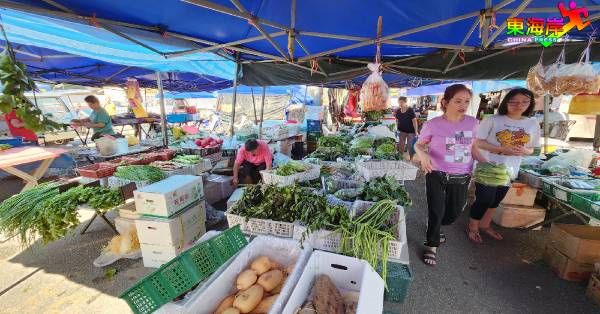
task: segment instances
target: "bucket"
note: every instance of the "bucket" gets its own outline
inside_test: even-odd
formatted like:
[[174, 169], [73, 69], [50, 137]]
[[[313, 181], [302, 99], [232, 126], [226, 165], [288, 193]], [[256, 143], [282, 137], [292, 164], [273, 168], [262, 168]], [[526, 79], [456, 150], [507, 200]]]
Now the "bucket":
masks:
[[115, 145], [115, 150], [116, 150], [115, 154], [124, 154], [128, 153], [128, 140], [124, 138], [119, 138], [114, 141]]
[[105, 137], [102, 137], [94, 141], [96, 145], [98, 151], [101, 156], [109, 156], [115, 154], [116, 148], [114, 141]]

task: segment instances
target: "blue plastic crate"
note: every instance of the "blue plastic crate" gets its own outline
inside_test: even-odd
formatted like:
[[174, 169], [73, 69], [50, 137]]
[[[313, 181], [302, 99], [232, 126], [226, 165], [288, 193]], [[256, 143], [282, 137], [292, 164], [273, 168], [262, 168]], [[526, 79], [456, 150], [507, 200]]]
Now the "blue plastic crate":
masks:
[[183, 123], [187, 122], [187, 114], [185, 113], [181, 113], [183, 114], [168, 114], [166, 117], [167, 122], [170, 123]]
[[12, 146], [13, 147], [19, 147], [23, 145], [23, 137], [19, 136], [15, 137], [7, 139], [0, 139], [0, 144], [7, 144]]

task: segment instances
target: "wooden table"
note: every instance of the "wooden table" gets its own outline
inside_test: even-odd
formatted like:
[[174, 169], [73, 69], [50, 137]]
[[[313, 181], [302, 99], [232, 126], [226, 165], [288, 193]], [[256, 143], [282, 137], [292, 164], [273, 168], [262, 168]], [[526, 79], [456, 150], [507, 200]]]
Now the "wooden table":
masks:
[[[66, 150], [58, 148], [51, 148], [31, 146], [13, 148], [0, 152], [0, 169], [23, 179], [26, 183], [25, 187], [21, 190], [24, 191], [37, 185], [39, 180], [45, 173], [55, 158], [66, 152]], [[16, 168], [15, 166], [30, 163], [42, 160], [42, 163], [30, 174]]]

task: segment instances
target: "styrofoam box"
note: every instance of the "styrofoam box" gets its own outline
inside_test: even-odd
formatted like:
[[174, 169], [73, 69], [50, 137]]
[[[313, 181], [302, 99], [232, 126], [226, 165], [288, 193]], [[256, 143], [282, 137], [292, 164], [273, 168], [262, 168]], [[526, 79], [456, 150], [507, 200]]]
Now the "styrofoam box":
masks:
[[237, 188], [228, 199], [227, 204], [227, 209], [231, 208], [236, 202], [240, 200], [243, 195], [245, 188], [241, 187], [242, 188]]
[[141, 214], [154, 216], [169, 217], [193, 203], [203, 198], [204, 194], [203, 190], [201, 177], [189, 175], [176, 175], [166, 179], [134, 191], [136, 210]]
[[344, 292], [351, 291], [355, 291], [359, 292], [359, 299], [356, 314], [370, 314], [383, 312], [384, 287], [384, 281], [379, 275], [366, 261], [337, 254], [321, 251], [315, 251], [310, 258], [305, 268], [286, 305], [281, 313], [286, 314], [292, 314], [303, 305], [310, 294], [315, 278], [319, 275], [324, 274], [329, 276], [338, 289]]
[[144, 267], [153, 268], [157, 268], [175, 258], [177, 255], [183, 251], [183, 246], [179, 247], [171, 246], [146, 244], [140, 243], [141, 253], [142, 251], [143, 263]]
[[287, 302], [290, 295], [294, 289], [312, 252], [311, 246], [305, 246], [303, 250], [297, 241], [268, 236], [259, 236], [254, 239], [238, 254], [227, 268], [220, 272], [216, 272], [207, 280], [211, 283], [203, 286], [197, 290], [189, 301], [185, 308], [181, 313], [200, 314], [210, 314], [214, 311], [222, 299], [236, 292], [235, 289], [237, 276], [244, 270], [248, 268], [250, 263], [256, 258], [263, 255], [267, 256], [284, 267], [286, 267], [291, 263], [295, 263], [294, 269], [287, 279], [277, 299], [269, 312], [271, 314], [279, 314]]
[[206, 210], [204, 202], [199, 202], [192, 205], [179, 214], [171, 218], [166, 218], [144, 217], [135, 221], [139, 241], [140, 243], [157, 245], [178, 246], [194, 241], [201, 236], [205, 232]]

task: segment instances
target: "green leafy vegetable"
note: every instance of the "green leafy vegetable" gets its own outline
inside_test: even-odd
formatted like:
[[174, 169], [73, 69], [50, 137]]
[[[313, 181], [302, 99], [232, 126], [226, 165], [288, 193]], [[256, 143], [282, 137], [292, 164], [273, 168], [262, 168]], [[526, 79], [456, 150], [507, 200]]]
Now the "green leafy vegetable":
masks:
[[289, 176], [297, 173], [304, 172], [307, 170], [307, 166], [299, 162], [294, 161], [290, 161], [290, 162], [280, 166], [276, 169], [276, 174], [282, 176]]
[[385, 143], [378, 146], [373, 155], [376, 159], [389, 160], [402, 160], [402, 157], [400, 153], [398, 153], [394, 144]]
[[115, 171], [114, 176], [120, 178], [133, 181], [148, 181], [154, 183], [162, 180], [166, 178], [165, 174], [162, 170], [158, 168], [153, 166], [143, 165], [131, 165], [129, 166], [124, 166], [118, 167], [116, 173]]
[[197, 155], [178, 155], [180, 156], [176, 156], [172, 161], [174, 162], [186, 164], [196, 164], [200, 163], [203, 159], [202, 159]]
[[476, 182], [485, 185], [491, 186], [495, 186], [508, 185], [510, 182], [510, 176], [507, 169], [506, 165], [502, 164], [481, 163], [477, 163], [476, 170], [475, 168], [473, 177]]
[[365, 184], [361, 198], [362, 200], [375, 202], [383, 200], [390, 200], [397, 201], [401, 206], [409, 207], [412, 205], [412, 201], [409, 195], [401, 184], [392, 176], [386, 176], [384, 177], [376, 178], [369, 181]]

